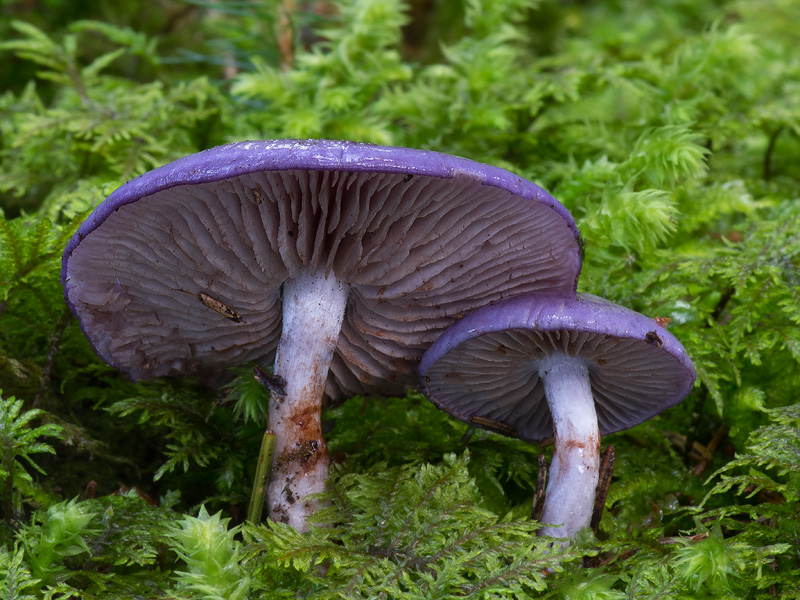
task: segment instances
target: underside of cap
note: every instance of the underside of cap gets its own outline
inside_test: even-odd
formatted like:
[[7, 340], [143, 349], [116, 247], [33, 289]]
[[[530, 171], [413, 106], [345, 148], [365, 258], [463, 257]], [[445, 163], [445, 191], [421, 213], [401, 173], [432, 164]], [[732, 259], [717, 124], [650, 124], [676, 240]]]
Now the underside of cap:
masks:
[[[231, 145], [201, 153], [153, 171], [121, 187], [89, 217], [65, 251], [62, 274], [66, 297], [91, 343], [103, 359], [136, 379], [165, 375], [206, 374], [249, 361], [267, 364], [273, 360], [281, 328], [281, 285], [301, 273], [331, 273], [349, 286], [348, 306], [326, 391], [332, 397], [369, 393], [401, 393], [415, 382], [416, 361], [444, 327], [473, 308], [505, 296], [536, 290], [573, 290], [581, 266], [574, 222], [564, 217], [563, 207], [535, 186], [499, 169], [435, 153], [339, 142], [309, 143], [282, 141]], [[344, 156], [343, 163], [333, 163], [336, 154]]]
[[476, 311], [447, 329], [425, 354], [419, 366], [420, 380], [426, 396], [440, 408], [469, 423], [529, 441], [543, 440], [553, 435], [552, 421], [539, 372], [539, 360], [557, 353], [579, 358], [587, 364], [601, 435], [629, 428], [680, 402], [691, 390], [695, 377], [695, 371], [684, 349], [675, 337], [650, 318], [602, 299], [588, 295], [568, 296], [548, 294], [528, 294], [494, 303]]

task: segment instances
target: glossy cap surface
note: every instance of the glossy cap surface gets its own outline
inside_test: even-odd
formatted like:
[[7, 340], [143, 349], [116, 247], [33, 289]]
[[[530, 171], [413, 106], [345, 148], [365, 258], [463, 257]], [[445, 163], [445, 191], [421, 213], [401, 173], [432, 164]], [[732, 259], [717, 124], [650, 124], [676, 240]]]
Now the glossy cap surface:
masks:
[[502, 169], [434, 152], [325, 140], [278, 140], [230, 144], [188, 156], [138, 177], [119, 188], [91, 214], [64, 251], [62, 275], [66, 299], [100, 357], [135, 379], [166, 375], [205, 374], [249, 361], [271, 363], [281, 333], [281, 285], [302, 271], [331, 273], [349, 286], [348, 306], [325, 392], [334, 397], [365, 393], [401, 393], [415, 382], [416, 361], [440, 332], [460, 315], [498, 298], [538, 290], [574, 290], [581, 264], [576, 225], [564, 207], [536, 185]]
[[680, 402], [690, 391], [695, 379], [694, 368], [682, 345], [674, 336], [652, 319], [599, 297], [589, 295], [527, 294], [496, 302], [475, 311], [446, 330], [424, 355], [419, 367], [421, 385], [426, 396], [441, 409], [469, 423], [530, 441], [537, 441], [553, 436], [552, 421], [539, 372], [538, 360], [557, 352], [583, 360], [587, 365], [601, 435], [629, 428]]

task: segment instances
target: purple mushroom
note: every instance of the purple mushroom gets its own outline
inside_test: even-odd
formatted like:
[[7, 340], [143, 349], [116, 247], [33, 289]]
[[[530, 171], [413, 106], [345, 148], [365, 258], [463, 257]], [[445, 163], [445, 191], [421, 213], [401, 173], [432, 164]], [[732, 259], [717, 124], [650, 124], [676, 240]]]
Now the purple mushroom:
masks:
[[286, 380], [285, 395], [271, 400], [268, 423], [278, 438], [268, 492], [269, 516], [303, 530], [315, 503], [302, 501], [308, 493], [323, 491], [328, 468], [327, 453], [319, 422], [322, 396], [338, 399], [358, 394], [401, 394], [415, 384], [418, 358], [445, 327], [470, 310], [502, 297], [539, 290], [574, 291], [581, 264], [577, 230], [569, 212], [541, 188], [505, 170], [434, 152], [334, 141], [281, 140], [235, 143], [188, 156], [143, 175], [119, 188], [91, 214], [64, 251], [62, 275], [66, 299], [99, 356], [135, 380], [172, 375], [210, 376], [238, 363], [274, 364], [274, 374]]
[[590, 524], [599, 468], [600, 436], [629, 428], [680, 402], [691, 391], [696, 375], [692, 364], [680, 342], [651, 318], [589, 294], [567, 295], [532, 293], [498, 301], [475, 311], [447, 329], [429, 349], [418, 366], [424, 394], [441, 409], [468, 423], [532, 442], [554, 437], [554, 450], [541, 521], [564, 527], [544, 527], [540, 534], [568, 538]]

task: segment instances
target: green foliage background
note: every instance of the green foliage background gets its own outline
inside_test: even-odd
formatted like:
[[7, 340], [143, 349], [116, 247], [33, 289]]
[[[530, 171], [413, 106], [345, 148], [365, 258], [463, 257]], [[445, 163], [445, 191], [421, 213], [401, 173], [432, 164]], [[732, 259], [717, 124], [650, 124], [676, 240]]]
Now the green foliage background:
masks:
[[[796, 0], [607, 0], [589, 3], [548, 0], [338, 0], [310, 3], [246, 0], [89, 3], [0, 0], [0, 433], [0, 597], [11, 599], [57, 597], [314, 598], [799, 598], [800, 590], [800, 309], [800, 3]], [[539, 448], [473, 429], [440, 413], [415, 393], [403, 399], [353, 399], [328, 411], [330, 447], [336, 462], [321, 527], [304, 536], [279, 525], [242, 522], [264, 425], [264, 393], [243, 368], [230, 387], [209, 391], [187, 380], [132, 384], [96, 358], [63, 302], [59, 280], [61, 250], [86, 213], [124, 181], [175, 158], [229, 141], [283, 137], [324, 137], [433, 149], [509, 168], [549, 189], [576, 217], [587, 251], [580, 287], [647, 314], [666, 318], [696, 364], [699, 379], [688, 400], [651, 421], [603, 440], [617, 447], [616, 471], [599, 531], [567, 550], [547, 550], [529, 516]]]

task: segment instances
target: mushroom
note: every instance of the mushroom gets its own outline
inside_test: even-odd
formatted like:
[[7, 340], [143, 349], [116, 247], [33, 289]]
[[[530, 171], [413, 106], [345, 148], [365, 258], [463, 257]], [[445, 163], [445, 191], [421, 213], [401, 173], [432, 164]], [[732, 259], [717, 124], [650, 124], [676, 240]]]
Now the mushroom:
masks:
[[134, 380], [186, 374], [206, 377], [247, 361], [266, 366], [274, 361], [274, 375], [285, 379], [285, 394], [270, 401], [269, 425], [277, 437], [268, 495], [269, 516], [303, 531], [316, 503], [302, 501], [307, 494], [323, 491], [329, 463], [319, 421], [323, 394], [335, 400], [358, 394], [401, 394], [416, 384], [416, 365], [423, 352], [445, 327], [467, 311], [504, 296], [539, 290], [574, 290], [581, 263], [577, 229], [567, 210], [539, 187], [502, 169], [435, 152], [324, 140], [278, 140], [229, 144], [189, 156], [138, 177], [119, 188], [92, 213], [64, 250], [62, 276], [67, 301], [98, 355]]
[[562, 526], [541, 528], [540, 535], [570, 538], [590, 523], [598, 477], [600, 436], [631, 427], [682, 401], [693, 387], [696, 371], [679, 341], [654, 320], [601, 298], [586, 294], [571, 295], [532, 293], [498, 301], [477, 310], [448, 328], [425, 353], [418, 368], [423, 393], [439, 408], [468, 423], [531, 442], [554, 437], [554, 449], [541, 522]]

